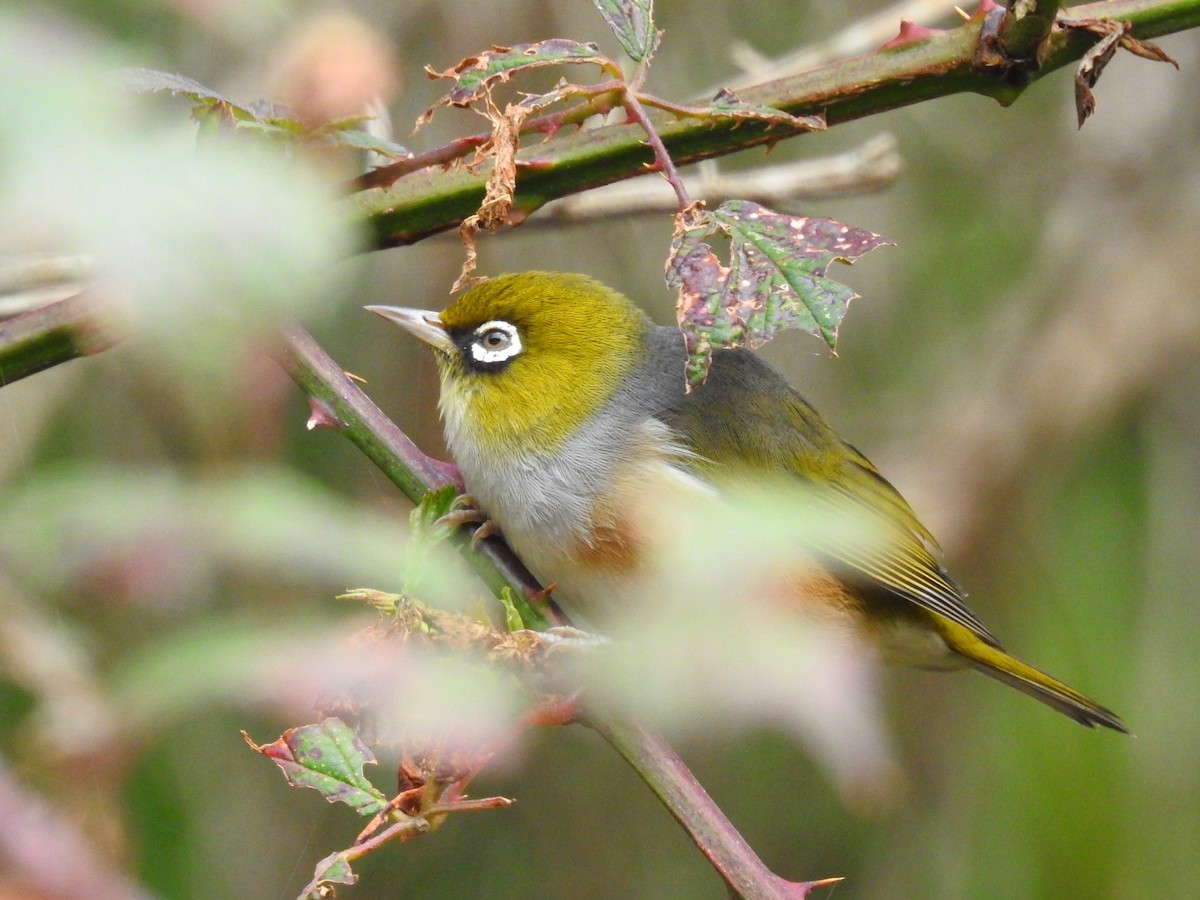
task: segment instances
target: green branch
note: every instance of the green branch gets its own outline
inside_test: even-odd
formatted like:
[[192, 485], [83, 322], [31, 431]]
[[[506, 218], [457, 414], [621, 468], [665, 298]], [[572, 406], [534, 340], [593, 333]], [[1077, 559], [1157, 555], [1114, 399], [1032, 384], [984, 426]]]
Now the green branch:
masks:
[[97, 322], [94, 302], [80, 294], [24, 313], [0, 323], [0, 386], [8, 384], [73, 359], [102, 352], [117, 343], [117, 337], [103, 329]]
[[[1097, 37], [1078, 30], [1056, 28], [1042, 38], [1045, 19], [1012, 30], [1013, 48], [999, 42], [1008, 55], [988, 63], [976, 59], [986, 18], [978, 15], [962, 26], [900, 46], [845, 60], [795, 76], [739, 90], [738, 95], [744, 102], [773, 107], [798, 116], [824, 115], [829, 126], [938, 97], [967, 92], [990, 96], [1005, 105], [1012, 104], [1029, 84], [1081, 58]], [[547, 202], [572, 193], [644, 174], [655, 158], [638, 124], [615, 124], [561, 135], [521, 150], [513, 214], [518, 219], [530, 215]], [[480, 207], [491, 166], [483, 165], [473, 170], [461, 165], [447, 170], [427, 169], [409, 174], [387, 187], [361, 191], [348, 200], [354, 213], [370, 222], [378, 247], [408, 244], [456, 226]], [[677, 166], [777, 142], [806, 130], [745, 120], [676, 118], [662, 113], [650, 113], [651, 120]], [[1200, 26], [1200, 0], [1112, 0], [1065, 9], [1070, 19], [1103, 18], [1132, 22], [1134, 37], [1147, 39]], [[1044, 44], [1041, 64], [1024, 56], [1031, 34]]]
[[[588, 710], [586, 723], [604, 736], [659, 797], [738, 896], [774, 900], [803, 897], [813, 885], [790, 883], [769, 871], [666, 742], [615, 714]], [[315, 421], [337, 430], [354, 443], [414, 502], [420, 502], [425, 494], [455, 481], [454, 469], [425, 455], [393, 424], [302, 328], [294, 325], [284, 329], [282, 342], [273, 356], [313, 401]], [[451, 539], [497, 597], [506, 588], [529, 597], [542, 592], [532, 575], [500, 540], [487, 540], [472, 548], [470, 538], [474, 526], [456, 529]]]

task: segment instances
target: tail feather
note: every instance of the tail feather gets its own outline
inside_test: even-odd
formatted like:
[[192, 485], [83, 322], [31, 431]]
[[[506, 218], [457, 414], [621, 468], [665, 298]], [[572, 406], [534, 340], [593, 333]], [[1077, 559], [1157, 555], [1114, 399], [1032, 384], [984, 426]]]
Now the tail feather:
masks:
[[939, 629], [950, 648], [965, 657], [981, 672], [1034, 698], [1087, 727], [1102, 726], [1124, 733], [1129, 733], [1128, 729], [1116, 714], [1051, 676], [1014, 658], [998, 647], [987, 644], [962, 626], [950, 622], [941, 624], [951, 626]]

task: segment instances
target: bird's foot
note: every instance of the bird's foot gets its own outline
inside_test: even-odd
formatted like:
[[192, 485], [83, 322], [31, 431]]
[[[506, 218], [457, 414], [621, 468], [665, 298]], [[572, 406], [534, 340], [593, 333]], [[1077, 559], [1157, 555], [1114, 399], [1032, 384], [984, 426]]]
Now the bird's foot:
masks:
[[454, 498], [447, 513], [437, 519], [434, 524], [435, 527], [457, 528], [468, 524], [479, 524], [470, 538], [471, 549], [476, 549], [479, 543], [489, 537], [501, 535], [499, 526], [479, 509], [473, 496], [468, 493], [463, 493]]

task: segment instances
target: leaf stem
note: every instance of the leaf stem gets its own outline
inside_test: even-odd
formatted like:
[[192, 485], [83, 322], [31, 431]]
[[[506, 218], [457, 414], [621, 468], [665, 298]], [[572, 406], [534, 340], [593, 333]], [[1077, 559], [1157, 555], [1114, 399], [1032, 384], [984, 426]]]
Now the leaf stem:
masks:
[[623, 96], [624, 106], [631, 119], [637, 122], [645, 132], [648, 143], [653, 150], [656, 163], [668, 183], [672, 186], [679, 201], [681, 211], [692, 206], [692, 201], [675, 165], [656, 128], [641, 103], [638, 94], [632, 90], [627, 90]]

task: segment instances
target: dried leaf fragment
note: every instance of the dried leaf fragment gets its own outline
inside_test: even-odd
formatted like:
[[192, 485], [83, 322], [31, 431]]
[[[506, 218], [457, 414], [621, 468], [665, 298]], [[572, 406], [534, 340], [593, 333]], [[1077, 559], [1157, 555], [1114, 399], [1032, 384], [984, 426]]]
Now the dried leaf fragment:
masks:
[[439, 107], [448, 106], [464, 107], [489, 96], [489, 91], [494, 85], [507, 81], [517, 72], [561, 64], [594, 64], [618, 74], [619, 70], [611, 60], [599, 53], [595, 45], [564, 39], [551, 39], [540, 42], [517, 44], [510, 47], [496, 46], [490, 51], [464, 59], [451, 68], [441, 71], [426, 67], [426, 71], [432, 79], [447, 78], [455, 81], [455, 87], [425, 111], [417, 120], [418, 128], [430, 119]]
[[1140, 57], [1154, 61], [1169, 63], [1178, 69], [1178, 62], [1163, 50], [1151, 42], [1141, 40], [1132, 36], [1132, 23], [1100, 18], [1062, 20], [1060, 24], [1065, 28], [1087, 31], [1100, 36], [1100, 40], [1085, 52], [1078, 67], [1075, 78], [1075, 92], [1078, 126], [1082, 127], [1085, 122], [1094, 112], [1096, 103], [1092, 89], [1119, 46]]

